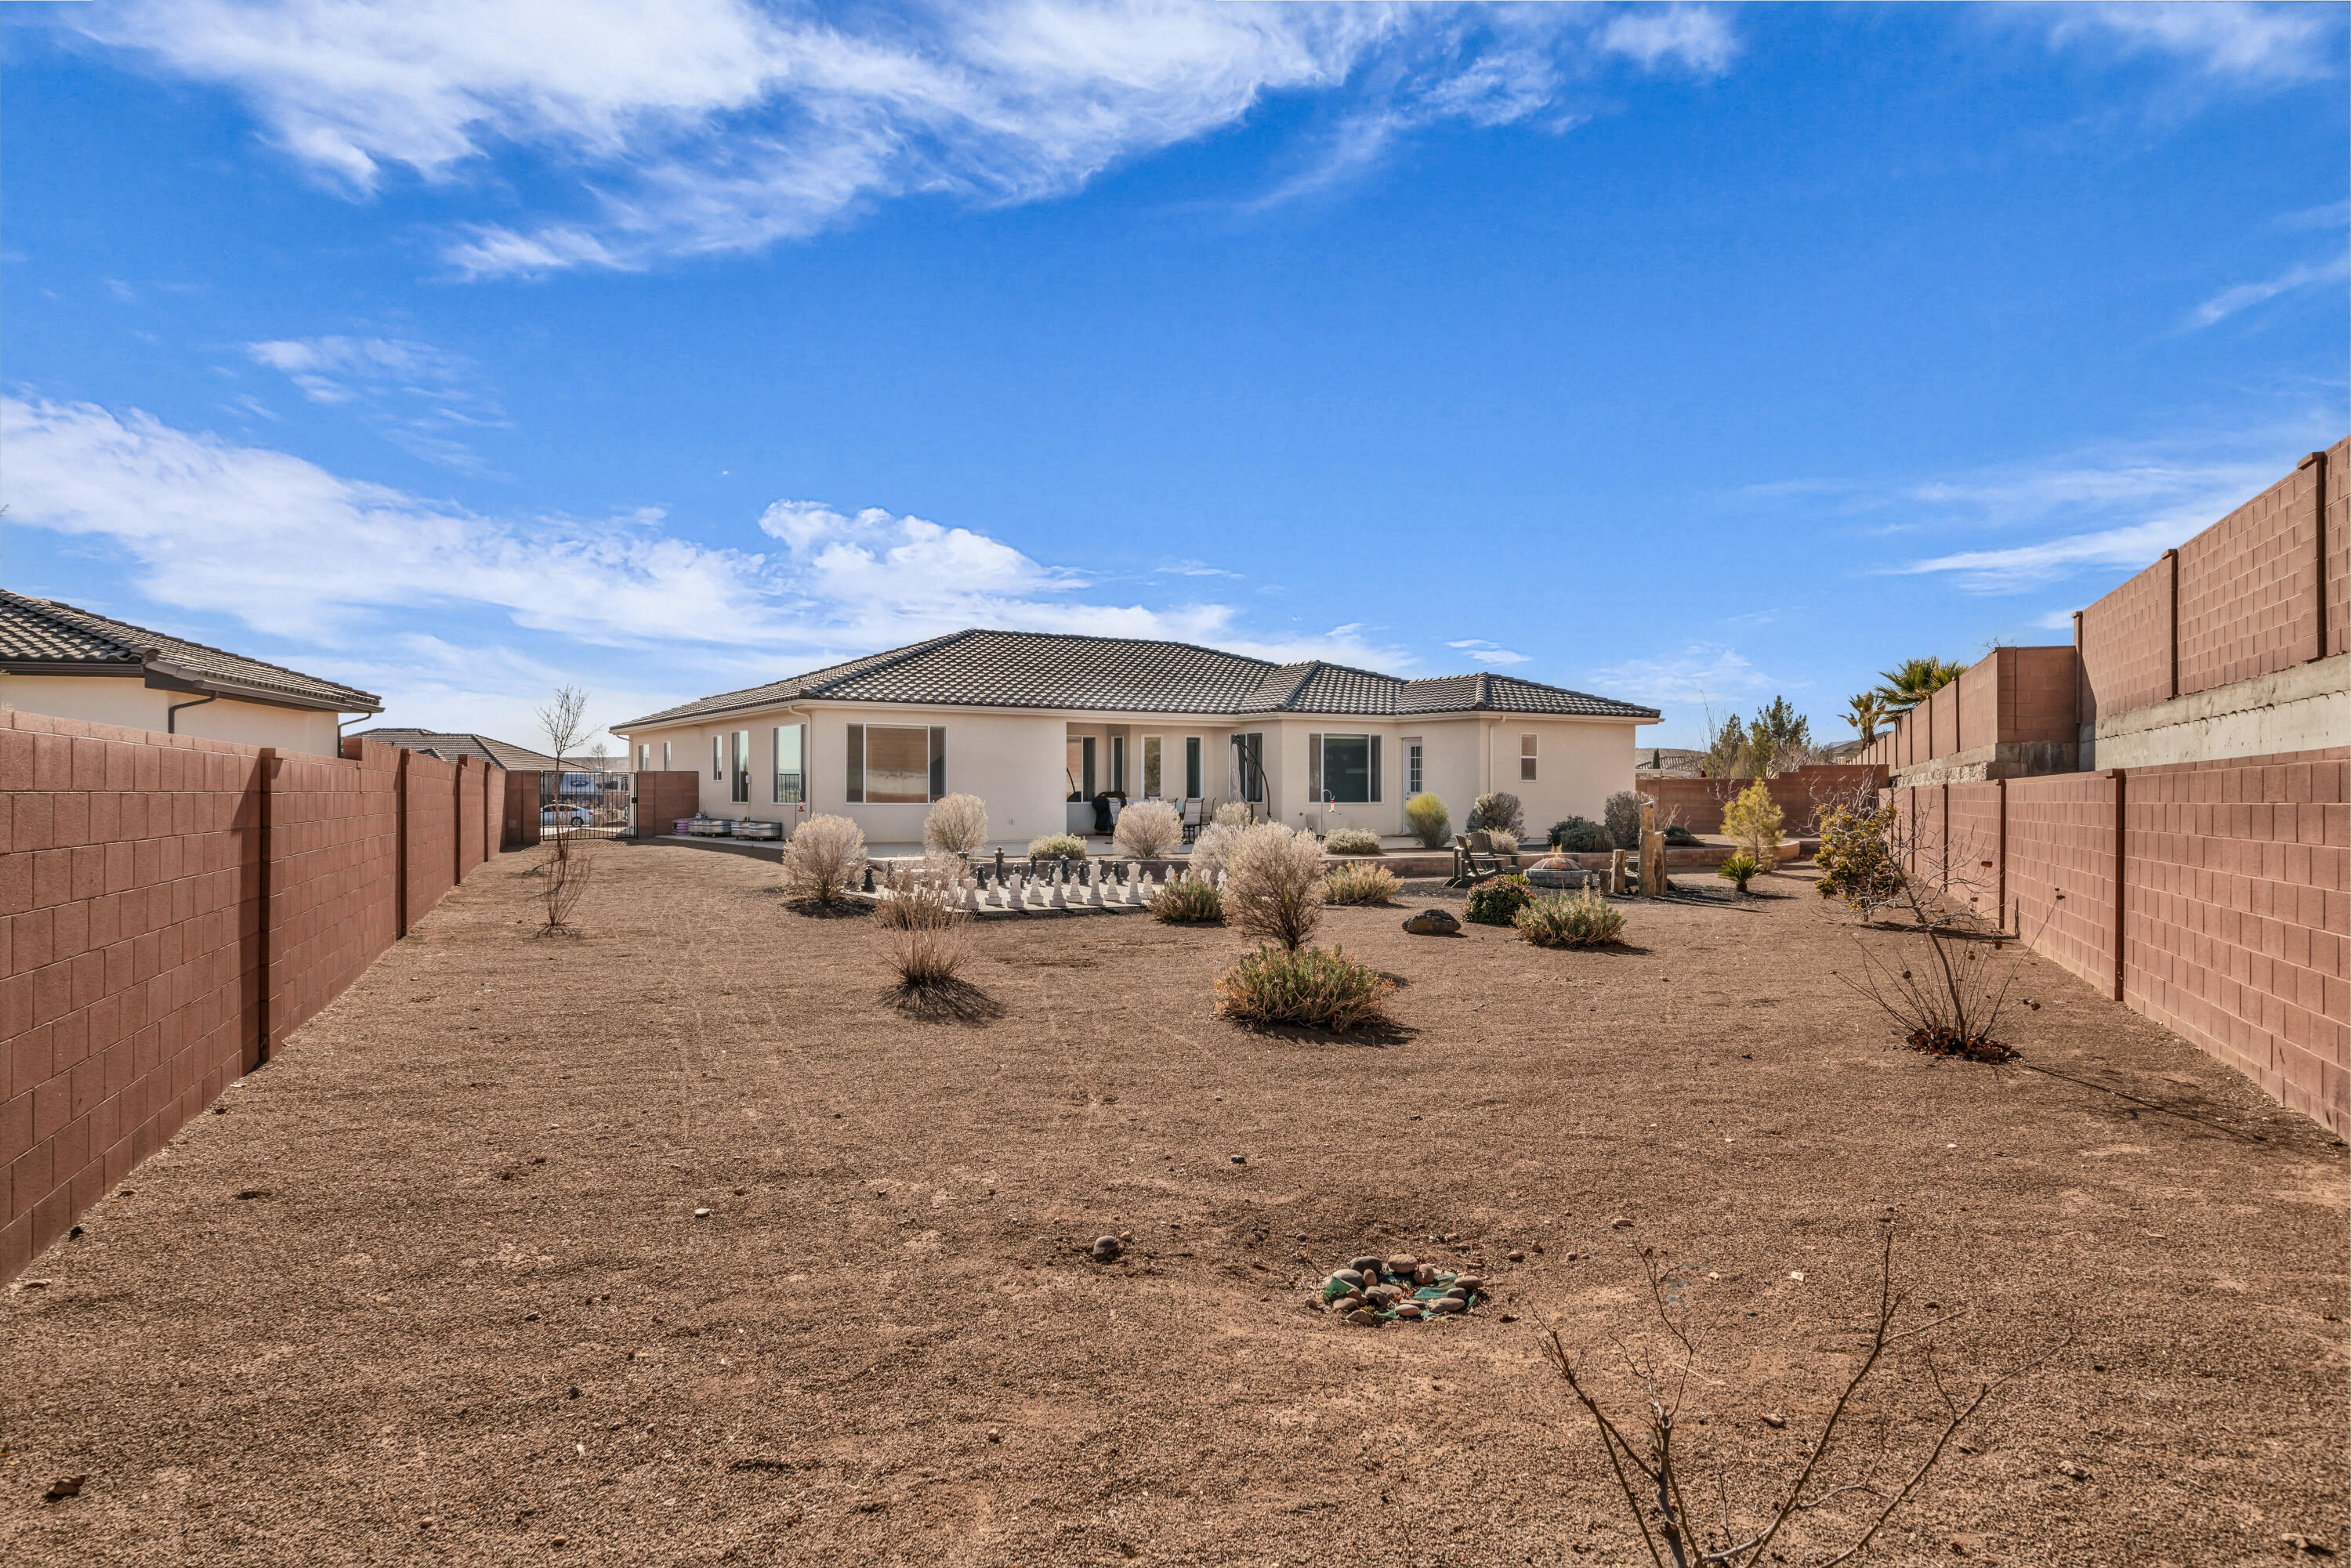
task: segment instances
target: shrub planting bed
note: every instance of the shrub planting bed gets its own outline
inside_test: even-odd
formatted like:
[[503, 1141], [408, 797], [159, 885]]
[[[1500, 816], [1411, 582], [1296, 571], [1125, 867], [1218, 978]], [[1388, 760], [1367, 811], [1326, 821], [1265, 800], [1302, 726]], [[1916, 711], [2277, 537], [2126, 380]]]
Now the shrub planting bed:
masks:
[[[521, 855], [487, 865], [241, 1086], [119, 1185], [0, 1301], [0, 1562], [14, 1563], [1646, 1563], [1590, 1427], [1539, 1354], [1555, 1327], [1612, 1408], [1645, 1408], [1614, 1349], [1655, 1328], [1641, 1248], [1705, 1348], [1676, 1437], [1740, 1479], [1788, 1476], [1855, 1363], [1888, 1223], [1913, 1323], [1942, 1317], [1936, 1367], [1959, 1385], [2053, 1349], [2046, 1365], [1996, 1395], [1864, 1562], [2137, 1564], [2292, 1562], [2291, 1533], [2345, 1552], [2346, 1156], [2335, 1141], [2174, 1038], [2028, 956], [2001, 1067], [1913, 1051], [1833, 971], [1852, 972], [1853, 927], [1792, 873], [1665, 904], [1625, 901], [1626, 948], [1545, 949], [1489, 925], [1441, 942], [1404, 933], [1398, 908], [1326, 908], [1314, 939], [1397, 980], [1383, 1034], [1249, 1032], [1216, 1017], [1213, 981], [1258, 944], [1229, 926], [1067, 919], [981, 923], [959, 973], [968, 1004], [921, 1015], [876, 999], [897, 977], [872, 920], [789, 914], [770, 863], [680, 847], [607, 845], [570, 941], [540, 942]], [[1491, 1301], [1436, 1326], [1359, 1326], [1315, 1304], [1322, 1281], [1369, 1253], [1486, 1267]], [[1909, 1340], [1886, 1364], [1897, 1436], [1938, 1406]], [[1773, 1549], [1816, 1561], [1813, 1513]]]

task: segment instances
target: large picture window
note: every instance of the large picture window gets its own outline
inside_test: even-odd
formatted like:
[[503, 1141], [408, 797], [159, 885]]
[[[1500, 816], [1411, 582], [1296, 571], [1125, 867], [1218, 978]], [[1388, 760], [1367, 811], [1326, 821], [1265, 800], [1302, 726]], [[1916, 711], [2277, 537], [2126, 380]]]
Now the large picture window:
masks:
[[1314, 801], [1342, 804], [1367, 803], [1379, 801], [1380, 738], [1374, 735], [1324, 735], [1309, 737], [1310, 795]]
[[802, 804], [807, 800], [805, 766], [806, 726], [781, 726], [775, 728], [773, 736], [774, 766], [773, 800], [778, 804]]
[[848, 768], [847, 797], [852, 803], [927, 803], [946, 794], [946, 727], [942, 727], [847, 726]]

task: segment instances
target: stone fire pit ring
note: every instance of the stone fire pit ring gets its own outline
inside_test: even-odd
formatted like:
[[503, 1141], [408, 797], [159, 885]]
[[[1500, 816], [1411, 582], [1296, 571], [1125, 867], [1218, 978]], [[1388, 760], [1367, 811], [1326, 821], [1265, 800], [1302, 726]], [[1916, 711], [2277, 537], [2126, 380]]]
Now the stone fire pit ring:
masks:
[[1364, 1254], [1327, 1277], [1317, 1291], [1317, 1305], [1363, 1327], [1392, 1322], [1419, 1322], [1462, 1315], [1489, 1300], [1488, 1281], [1476, 1273], [1447, 1271], [1408, 1254], [1384, 1258]]

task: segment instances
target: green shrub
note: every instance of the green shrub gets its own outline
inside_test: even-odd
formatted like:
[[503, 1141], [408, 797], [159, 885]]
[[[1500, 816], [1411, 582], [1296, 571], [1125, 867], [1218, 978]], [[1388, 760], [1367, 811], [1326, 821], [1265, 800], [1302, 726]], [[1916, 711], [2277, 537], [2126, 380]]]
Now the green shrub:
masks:
[[1524, 834], [1524, 814], [1522, 803], [1515, 795], [1506, 792], [1493, 792], [1476, 797], [1468, 825], [1470, 830], [1488, 829], [1508, 830], [1514, 841]]
[[1039, 837], [1030, 841], [1028, 851], [1030, 860], [1083, 860], [1088, 856], [1084, 840], [1073, 835], [1062, 833]]
[[1238, 960], [1214, 981], [1217, 1013], [1245, 1024], [1304, 1026], [1342, 1032], [1355, 1027], [1385, 1021], [1385, 999], [1395, 987], [1368, 967], [1344, 958], [1341, 950], [1287, 949], [1269, 945]]
[[1558, 894], [1531, 900], [1516, 911], [1511, 922], [1525, 940], [1535, 946], [1549, 947], [1584, 947], [1622, 943], [1625, 916], [1593, 893], [1587, 891], [1572, 895]]
[[1146, 907], [1155, 919], [1167, 924], [1215, 924], [1223, 920], [1223, 904], [1220, 894], [1212, 882], [1196, 876], [1189, 876], [1165, 883], [1153, 897]]
[[1604, 808], [1604, 822], [1614, 847], [1635, 852], [1640, 847], [1641, 809], [1647, 800], [1642, 794], [1626, 789], [1608, 797]]
[[1611, 835], [1604, 826], [1580, 816], [1573, 816], [1553, 824], [1548, 834], [1548, 842], [1552, 847], [1569, 852], [1605, 852], [1616, 847]]
[[1449, 835], [1450, 822], [1449, 813], [1443, 800], [1436, 795], [1425, 792], [1412, 796], [1405, 804], [1405, 813], [1407, 829], [1424, 848], [1433, 850], [1444, 847]]
[[1531, 901], [1532, 896], [1523, 874], [1511, 873], [1490, 879], [1470, 889], [1467, 900], [1466, 917], [1469, 922], [1492, 925], [1510, 925], [1520, 909]]
[[1724, 807], [1722, 831], [1761, 865], [1777, 864], [1784, 815], [1762, 779], [1757, 779]]
[[1384, 848], [1377, 834], [1366, 830], [1355, 829], [1341, 829], [1331, 833], [1323, 841], [1323, 849], [1327, 853], [1343, 854], [1378, 855], [1384, 853]]
[[1748, 893], [1750, 881], [1763, 871], [1763, 867], [1749, 855], [1741, 852], [1724, 862], [1718, 869], [1717, 876], [1733, 883], [1740, 894]]
[[1867, 919], [1902, 896], [1904, 877], [1894, 851], [1895, 821], [1892, 807], [1876, 807], [1856, 801], [1838, 805], [1821, 813], [1820, 841], [1814, 862], [1823, 873], [1814, 885], [1823, 898], [1835, 900]]
[[1383, 867], [1359, 864], [1333, 868], [1324, 878], [1324, 900], [1330, 904], [1383, 905], [1391, 902], [1398, 884], [1395, 875]]
[[1692, 831], [1679, 823], [1673, 823], [1661, 830], [1663, 838], [1668, 847], [1688, 847], [1701, 844], [1703, 841]]

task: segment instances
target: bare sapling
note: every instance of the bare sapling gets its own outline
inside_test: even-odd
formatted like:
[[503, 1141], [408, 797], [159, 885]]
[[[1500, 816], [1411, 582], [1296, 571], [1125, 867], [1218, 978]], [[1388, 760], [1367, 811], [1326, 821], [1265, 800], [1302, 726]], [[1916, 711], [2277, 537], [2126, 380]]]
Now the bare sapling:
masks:
[[574, 836], [569, 803], [563, 799], [560, 784], [568, 756], [583, 746], [595, 727], [586, 717], [590, 696], [586, 689], [568, 685], [558, 689], [549, 703], [536, 710], [538, 721], [558, 767], [555, 807], [552, 822], [546, 820], [549, 813], [542, 808], [539, 860], [527, 874], [552, 877], [556, 867], [571, 856]]
[[540, 864], [545, 878], [539, 891], [544, 918], [540, 935], [553, 936], [570, 930], [570, 915], [591, 884], [597, 858], [582, 846], [575, 848], [567, 844], [560, 845], [560, 852], [548, 855]]
[[[1658, 1330], [1618, 1345], [1643, 1393], [1637, 1415], [1611, 1415], [1587, 1365], [1579, 1363], [1557, 1330], [1549, 1331], [1542, 1355], [1593, 1425], [1622, 1504], [1655, 1568], [1756, 1568], [1768, 1563], [1833, 1568], [1861, 1557], [1904, 1503], [1917, 1493], [1959, 1432], [2001, 1386], [2046, 1361], [2062, 1344], [1998, 1376], [1954, 1381], [1940, 1363], [1929, 1334], [1964, 1314], [1954, 1312], [1897, 1328], [1908, 1296], [1893, 1281], [1893, 1227], [1886, 1228], [1876, 1309], [1854, 1364], [1809, 1442], [1800, 1439], [1792, 1474], [1773, 1481], [1726, 1471], [1726, 1450], [1734, 1445], [1718, 1427], [1685, 1424], [1686, 1401], [1692, 1385], [1719, 1387], [1719, 1380], [1698, 1373], [1698, 1350], [1673, 1312], [1666, 1279], [1648, 1248], [1639, 1253]], [[1922, 1385], [1933, 1394], [1929, 1413], [1898, 1437], [1907, 1396]], [[1908, 1386], [1887, 1392], [1889, 1380]]]

